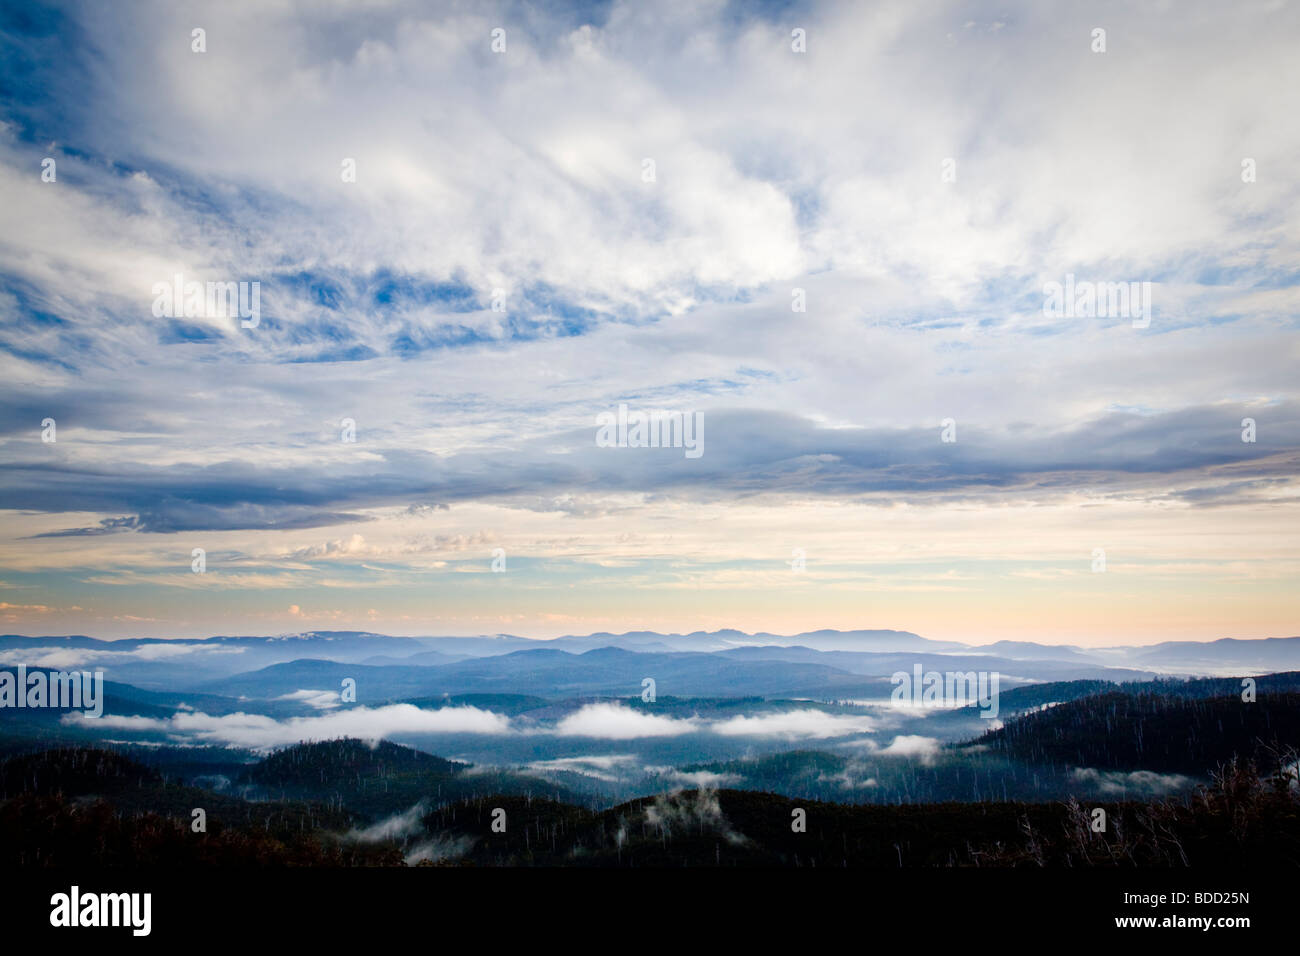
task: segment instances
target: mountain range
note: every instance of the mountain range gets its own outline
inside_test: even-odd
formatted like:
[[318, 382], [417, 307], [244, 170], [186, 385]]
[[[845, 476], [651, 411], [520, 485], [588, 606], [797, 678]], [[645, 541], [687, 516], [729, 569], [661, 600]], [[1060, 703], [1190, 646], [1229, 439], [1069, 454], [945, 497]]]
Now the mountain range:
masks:
[[201, 690], [224, 693], [239, 689], [287, 693], [313, 686], [306, 677], [336, 673], [318, 662], [351, 665], [351, 678], [367, 677], [370, 696], [486, 692], [631, 694], [645, 677], [676, 682], [669, 693], [713, 695], [878, 696], [880, 680], [919, 664], [926, 670], [998, 671], [1009, 682], [1080, 680], [1144, 680], [1156, 675], [1223, 676], [1300, 668], [1300, 637], [1089, 648], [1015, 641], [978, 645], [933, 640], [899, 630], [813, 631], [788, 635], [721, 630], [683, 634], [650, 632], [604, 633], [539, 640], [510, 635], [401, 637], [357, 631], [319, 631], [277, 636], [220, 636], [203, 639], [134, 639], [110, 641], [84, 636], [0, 636], [0, 665], [24, 664], [63, 669], [101, 669], [111, 679], [160, 690]]

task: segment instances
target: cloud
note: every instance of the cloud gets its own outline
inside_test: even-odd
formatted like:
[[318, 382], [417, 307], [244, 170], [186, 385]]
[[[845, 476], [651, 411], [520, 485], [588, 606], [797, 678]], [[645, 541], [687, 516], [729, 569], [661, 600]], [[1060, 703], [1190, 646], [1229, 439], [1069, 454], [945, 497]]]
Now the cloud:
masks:
[[725, 736], [744, 736], [777, 737], [789, 740], [804, 739], [821, 739], [873, 732], [877, 723], [871, 718], [858, 716], [829, 714], [819, 710], [808, 709], [752, 716], [740, 716], [713, 723], [709, 728], [712, 732]]
[[585, 705], [578, 711], [562, 719], [553, 730], [556, 735], [598, 738], [614, 740], [677, 736], [697, 732], [696, 722], [643, 713], [617, 704], [598, 703]]
[[[668, 492], [699, 502], [723, 500], [757, 485], [769, 495], [878, 496], [887, 500], [934, 501], [936, 495], [1059, 495], [1063, 486], [1088, 486], [1099, 492], [1140, 494], [1158, 484], [1165, 493], [1201, 506], [1247, 501], [1289, 492], [1300, 444], [1300, 406], [1288, 402], [1269, 410], [1270, 428], [1256, 443], [1242, 443], [1232, 417], [1242, 410], [1204, 406], [1148, 415], [1114, 412], [1043, 430], [1027, 443], [1021, 430], [973, 423], [962, 430], [963, 440], [948, 446], [937, 441], [938, 427], [925, 422], [887, 428], [828, 428], [811, 418], [778, 411], [720, 408], [709, 413], [708, 454], [688, 466], [661, 453], [615, 454], [594, 445], [594, 428], [549, 431], [500, 450], [484, 449], [441, 457], [412, 451], [378, 450], [365, 462], [338, 462], [306, 483], [299, 462], [277, 467], [224, 461], [201, 469], [170, 463], [142, 470], [136, 463], [105, 467], [92, 486], [79, 484], [74, 474], [50, 475], [17, 465], [0, 466], [0, 478], [12, 507], [42, 510], [138, 510], [137, 516], [110, 519], [116, 531], [172, 533], [202, 530], [293, 530], [369, 521], [363, 510], [397, 505], [426, 490], [432, 473], [445, 499], [455, 502], [497, 498], [528, 507], [530, 495], [550, 500], [561, 494]], [[294, 561], [371, 557], [377, 553], [360, 534], [296, 549], [286, 557]], [[482, 530], [471, 535], [437, 536], [415, 550], [448, 551], [480, 550], [493, 540]], [[88, 529], [60, 529], [43, 536], [89, 535]]]
[[636, 760], [635, 755], [590, 755], [535, 761], [525, 764], [525, 769], [540, 773], [563, 772], [575, 773], [611, 783], [625, 779], [626, 774], [618, 773], [632, 768]]
[[319, 710], [329, 710], [341, 706], [340, 692], [333, 690], [323, 690], [301, 689], [274, 699], [300, 702]]
[[[246, 594], [257, 588], [385, 588], [391, 603], [359, 598], [340, 615], [426, 622], [430, 587], [459, 627], [482, 621], [481, 594], [430, 581], [435, 553], [470, 572], [490, 539], [545, 586], [517, 590], [516, 620], [558, 613], [537, 595], [590, 586], [593, 569], [642, 559], [632, 590], [717, 586], [721, 625], [757, 611], [748, 596], [771, 582], [719, 563], [805, 548], [811, 572], [783, 604], [792, 615], [861, 613], [827, 606], [829, 554], [844, 551], [845, 521], [891, 527], [887, 561], [929, 574], [998, 559], [979, 528], [929, 535], [997, 512], [1003, 551], [1038, 543], [1052, 554], [998, 576], [1001, 608], [1038, 596], [1059, 611], [1081, 583], [1049, 577], [1104, 516], [1122, 508], [1144, 550], [1172, 560], [1193, 535], [1205, 553], [1237, 553], [1253, 573], [1285, 573], [1271, 530], [1300, 491], [1300, 415], [1294, 371], [1300, 244], [1297, 125], [1276, 121], [1300, 110], [1299, 17], [1290, 5], [1190, 3], [1180, 18], [1140, 4], [1108, 11], [1109, 53], [1089, 52], [1090, 14], [1034, 6], [685, 4], [652, 13], [633, 3], [436, 5], [387, 0], [361, 5], [42, 5], [0, 34], [0, 205], [7, 225], [0, 243], [0, 498], [6, 505], [0, 574], [59, 595], [50, 612], [16, 605], [3, 619], [118, 632], [198, 633], [207, 614], [270, 615]], [[705, 456], [594, 448], [594, 417], [622, 402], [705, 413]], [[1145, 330], [1118, 316], [1063, 321], [1043, 314], [1043, 286], [1073, 274], [1086, 281], [1152, 281], [1156, 315]], [[259, 281], [264, 315], [253, 330], [225, 317], [154, 315], [151, 288], [180, 274], [198, 281]], [[890, 595], [876, 613], [922, 627], [908, 590], [951, 590], [933, 580], [872, 584]], [[252, 569], [213, 563], [200, 583], [179, 545], [219, 538]], [[1264, 634], [1287, 626], [1289, 606], [1273, 594], [1231, 606]], [[107, 584], [130, 590], [135, 621], [85, 607]], [[880, 580], [860, 550], [836, 581]], [[1206, 595], [1244, 602], [1241, 587], [1205, 576]], [[160, 611], [180, 586], [197, 593], [192, 612]], [[790, 50], [791, 8], [809, 35], [806, 55]], [[208, 29], [209, 51], [195, 55], [186, 41], [197, 19]], [[489, 30], [504, 23], [509, 50], [492, 54]], [[1257, 441], [1240, 441], [1242, 418], [1258, 419]], [[44, 158], [58, 161], [58, 182], [40, 181]], [[956, 418], [957, 442], [938, 440], [945, 418]], [[1241, 181], [1242, 158], [1258, 162], [1257, 182]], [[44, 419], [58, 421], [58, 442], [41, 440]], [[321, 605], [295, 593], [278, 608]], [[666, 612], [621, 602], [630, 617]]]
[[942, 746], [942, 742], [938, 739], [919, 735], [899, 735], [887, 746], [879, 750], [880, 755], [887, 756], [919, 757], [925, 760], [930, 759], [937, 755]]
[[367, 843], [392, 841], [403, 845], [405, 865], [413, 866], [423, 862], [437, 862], [462, 856], [472, 848], [476, 840], [471, 836], [440, 832], [430, 836], [426, 832], [423, 821], [428, 809], [426, 803], [422, 801], [408, 809], [361, 828], [355, 828], [342, 836], [345, 841]]
[[734, 830], [722, 811], [717, 792], [711, 789], [703, 788], [696, 791], [657, 795], [646, 808], [644, 817], [645, 825], [670, 835], [678, 830], [692, 833], [715, 832], [734, 845], [743, 845], [749, 842], [744, 835]]
[[402, 841], [423, 832], [423, 818], [429, 808], [423, 803], [418, 803], [407, 810], [393, 815], [363, 828], [354, 828], [344, 838], [356, 842], [373, 843], [388, 841]]
[[880, 785], [875, 777], [867, 776], [861, 766], [854, 764], [849, 764], [841, 772], [834, 774], [821, 773], [817, 778], [818, 782], [830, 784], [847, 790], [871, 789]]
[[[354, 707], [324, 715], [281, 720], [242, 712], [219, 716], [198, 712], [182, 712], [165, 719], [105, 714], [93, 721], [93, 725], [140, 731], [162, 732], [179, 739], [188, 738], [214, 744], [258, 750], [267, 750], [308, 740], [326, 740], [349, 737], [373, 741], [401, 734], [502, 734], [510, 732], [509, 718], [470, 706], [426, 710], [407, 704], [393, 704], [375, 708]], [[64, 722], [88, 720], [77, 713], [66, 717]]]
[[1096, 768], [1075, 767], [1070, 770], [1069, 780], [1071, 784], [1084, 786], [1098, 793], [1108, 795], [1156, 795], [1185, 790], [1195, 782], [1191, 778], [1177, 774], [1163, 774], [1142, 770], [1129, 772], [1100, 770]]
[[675, 787], [688, 787], [703, 790], [732, 786], [744, 781], [743, 775], [729, 772], [719, 772], [704, 770], [687, 771], [668, 766], [648, 766], [643, 769], [647, 774], [657, 777]]
[[60, 670], [73, 670], [103, 664], [120, 664], [126, 662], [148, 662], [171, 661], [192, 657], [199, 658], [243, 654], [244, 648], [212, 644], [161, 642], [117, 649], [44, 647], [28, 649], [15, 649], [0, 651], [0, 665], [24, 664], [35, 667], [45, 667]]
[[409, 867], [425, 862], [438, 862], [463, 856], [471, 850], [476, 842], [475, 838], [465, 835], [457, 835], [446, 833], [438, 833], [431, 839], [417, 843], [404, 855], [404, 861]]

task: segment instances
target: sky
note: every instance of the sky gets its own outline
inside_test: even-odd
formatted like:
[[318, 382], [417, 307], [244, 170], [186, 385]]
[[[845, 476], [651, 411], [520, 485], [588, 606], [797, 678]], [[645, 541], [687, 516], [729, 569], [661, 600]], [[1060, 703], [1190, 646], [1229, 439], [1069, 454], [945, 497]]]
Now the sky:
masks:
[[[1300, 322], [1300, 6], [1273, 2], [1050, 5], [1031, 3], [424, 3], [240, 3], [8, 4], [0, 15], [0, 629], [14, 633], [168, 638], [357, 629], [416, 635], [891, 628], [973, 643], [1007, 639], [1100, 646], [1300, 634], [1298, 326]], [[620, 406], [702, 422], [698, 448], [607, 447], [597, 423]], [[178, 274], [187, 282], [258, 284], [257, 318], [159, 302]], [[1064, 284], [1138, 283], [1149, 309], [1050, 310], [1046, 291]]]

